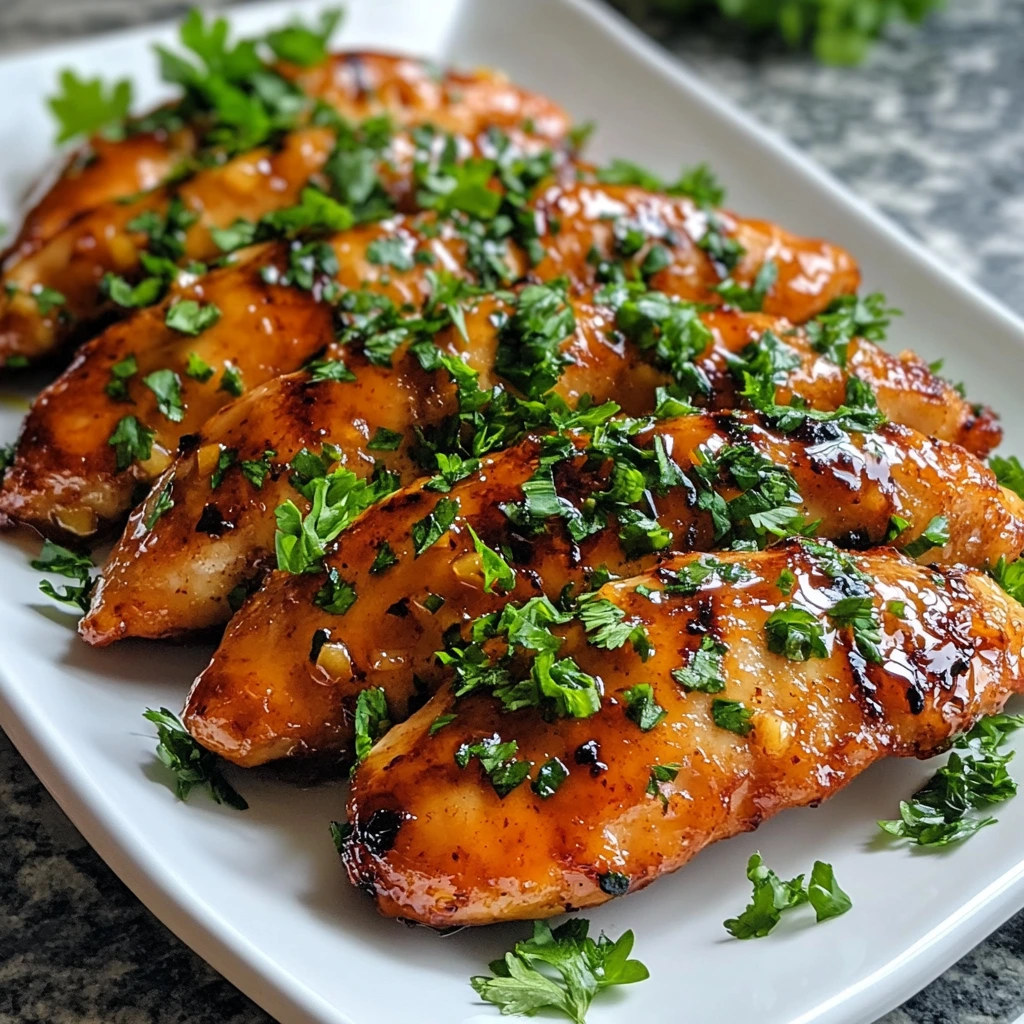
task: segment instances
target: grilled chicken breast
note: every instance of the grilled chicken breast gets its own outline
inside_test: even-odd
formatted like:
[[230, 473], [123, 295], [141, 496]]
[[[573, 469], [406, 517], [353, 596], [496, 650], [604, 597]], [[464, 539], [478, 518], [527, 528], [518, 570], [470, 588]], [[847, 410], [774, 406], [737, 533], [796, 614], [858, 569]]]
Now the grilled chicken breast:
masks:
[[[264, 280], [264, 266], [280, 269], [287, 253], [282, 243], [243, 254], [238, 265], [217, 270], [179, 288], [164, 302], [112, 326], [83, 348], [67, 371], [38, 397], [22, 431], [15, 464], [0, 492], [0, 512], [51, 535], [86, 538], [127, 513], [135, 486], [161, 472], [180, 437], [193, 432], [233, 396], [218, 387], [220, 373], [211, 382], [188, 377], [192, 352], [217, 369], [226, 363], [242, 368], [246, 387], [297, 369], [329, 341], [330, 321], [324, 289], [284, 290]], [[678, 298], [718, 302], [718, 270], [684, 230], [705, 231], [707, 218], [688, 201], [657, 196], [635, 188], [582, 184], [547, 187], [536, 199], [536, 220], [547, 250], [530, 276], [543, 281], [566, 275], [577, 288], [593, 287], [597, 270], [593, 253], [607, 261], [621, 255], [615, 224], [643, 224], [650, 237], [624, 260], [627, 271], [641, 267], [655, 244], [669, 261], [651, 280]], [[341, 232], [330, 240], [339, 268], [334, 280], [347, 290], [363, 286], [419, 307], [431, 268], [477, 275], [483, 270], [510, 282], [521, 279], [530, 264], [525, 250], [508, 240], [492, 244], [483, 269], [478, 244], [448, 220], [440, 222], [431, 213]], [[856, 287], [856, 270], [829, 247], [785, 237], [770, 225], [729, 220], [729, 226], [748, 251], [733, 276], [750, 284], [762, 266], [754, 254], [781, 267], [778, 278], [764, 305], [795, 321], [822, 310], [847, 287]], [[911, 388], [931, 410], [928, 424], [936, 434], [986, 444], [999, 435], [991, 414], [975, 414], [952, 389], [927, 372], [908, 382], [909, 370], [891, 385]], [[156, 457], [121, 469], [108, 441], [121, 418], [130, 413], [155, 433]], [[217, 306], [220, 319], [196, 338], [164, 325], [169, 309], [182, 299]], [[154, 369], [177, 373], [184, 415], [179, 421], [162, 416], [144, 380]], [[133, 357], [138, 371], [113, 397], [109, 392], [112, 368]], [[382, 261], [372, 247], [385, 241], [399, 247], [411, 266], [400, 270]], [[861, 355], [866, 379], [892, 377], [889, 357]], [[837, 406], [843, 399], [844, 375], [835, 366], [831, 372]], [[823, 361], [811, 372], [819, 379], [826, 375]], [[559, 229], [553, 234], [550, 223], [557, 213]]]
[[[483, 123], [516, 128], [523, 118], [532, 118], [537, 135], [557, 141], [565, 135], [565, 113], [545, 98], [521, 91], [498, 74], [486, 71], [467, 73], [449, 70], [439, 74], [436, 66], [410, 57], [364, 51], [331, 54], [325, 62], [306, 68], [279, 62], [273, 69], [312, 100], [320, 100], [346, 119], [359, 120], [385, 113], [397, 125], [437, 124], [452, 132], [471, 135]], [[6, 273], [82, 214], [115, 199], [154, 189], [202, 149], [216, 150], [216, 143], [205, 145], [208, 113], [180, 111], [187, 115], [178, 128], [147, 127], [147, 117], [129, 119], [125, 138], [112, 139], [97, 134], [68, 158], [59, 175], [27, 213], [20, 231], [0, 261]]]
[[[892, 553], [854, 555], [855, 590], [867, 596], [878, 631], [873, 660], [850, 625], [835, 625], [827, 611], [849, 592], [850, 571], [835, 573], [830, 560], [795, 545], [763, 553], [722, 555], [719, 568], [698, 581], [688, 574], [702, 556], [682, 556], [644, 577], [609, 583], [598, 593], [645, 630], [653, 651], [645, 662], [628, 642], [614, 651], [594, 646], [578, 622], [554, 629], [563, 639], [557, 658], [570, 658], [597, 683], [601, 708], [588, 718], [544, 717], [535, 707], [509, 712], [484, 688], [458, 701], [449, 684], [413, 717], [384, 736], [355, 775], [347, 810], [352, 829], [342, 855], [352, 882], [373, 895], [382, 913], [439, 927], [543, 917], [604, 902], [677, 869], [711, 842], [748, 830], [784, 808], [815, 803], [830, 796], [872, 763], [886, 756], [929, 756], [1020, 689], [1024, 610], [981, 573], [961, 566], [925, 570]], [[825, 633], [822, 656], [796, 662], [771, 649], [771, 615], [794, 604], [810, 609]], [[714, 656], [712, 692], [702, 692], [676, 680], [702, 650]], [[501, 770], [488, 777], [473, 753], [499, 739], [517, 744]], [[669, 766], [674, 779], [652, 781], [653, 766]], [[650, 686], [651, 702], [640, 709], [635, 686]], [[516, 655], [510, 670], [514, 680], [531, 671]], [[544, 765], [547, 779], [565, 777], [554, 793], [538, 778]], [[796, 577], [790, 596], [778, 587], [786, 572]], [[448, 714], [455, 718], [435, 732], [432, 725]], [[671, 593], [680, 576], [693, 584]]]
[[[248, 395], [214, 419], [157, 482], [148, 501], [136, 511], [104, 569], [93, 607], [81, 626], [88, 642], [101, 645], [126, 636], [160, 637], [220, 624], [230, 616], [229, 593], [258, 574], [273, 550], [273, 509], [288, 498], [300, 499], [288, 482], [287, 464], [300, 450], [329, 442], [343, 449], [345, 464], [359, 474], [369, 474], [377, 456], [407, 484], [422, 470], [408, 455], [418, 441], [413, 429], [434, 427], [458, 409], [458, 399], [445, 370], [425, 374], [413, 352], [400, 347], [385, 368], [345, 355], [356, 382], [312, 381], [308, 375], [281, 378]], [[817, 409], [834, 409], [846, 400], [848, 373], [815, 352], [805, 336], [784, 321], [762, 315], [718, 311], [700, 315], [710, 343], [695, 365], [710, 389], [712, 408], [732, 408], [738, 401], [736, 375], [727, 366], [736, 355], [781, 334], [794, 361], [775, 390], [779, 401], [790, 401], [795, 393]], [[628, 414], [641, 415], [653, 408], [657, 387], [671, 383], [670, 373], [650, 361], [652, 353], [612, 332], [616, 315], [588, 300], [574, 300], [576, 328], [561, 346], [570, 360], [553, 391], [573, 403], [586, 393], [599, 403], [613, 398]], [[846, 365], [877, 392], [883, 413], [895, 406], [915, 426], [915, 403], [906, 388], [905, 363], [862, 341], [853, 341]], [[488, 301], [467, 320], [468, 347], [454, 328], [439, 339], [443, 350], [465, 359], [481, 375], [481, 388], [495, 384], [495, 360], [504, 334], [492, 319], [497, 307]], [[258, 460], [271, 450], [273, 469], [257, 493], [240, 472], [226, 473], [213, 496], [209, 481], [222, 451], [234, 452], [239, 462]], [[948, 392], [948, 404], [937, 408], [942, 417], [978, 420], [973, 410], [950, 388], [931, 379], [919, 382], [923, 426], [932, 428], [935, 389]], [[2, 493], [0, 508], [14, 512], [34, 461], [30, 455], [18, 458]], [[368, 446], [380, 427], [404, 437], [398, 451], [378, 453]], [[196, 527], [212, 503], [230, 526], [211, 534]], [[169, 500], [175, 504], [154, 520], [154, 507]], [[62, 501], [65, 522], [71, 505]], [[53, 510], [48, 495], [41, 508]], [[964, 429], [952, 432], [961, 441]]]
[[[511, 597], [522, 600], [541, 593], [555, 600], [567, 585], [579, 586], [600, 570], [629, 575], [651, 564], [659, 552], [636, 535], [621, 507], [609, 515], [614, 525], [577, 542], [564, 521], [551, 517], [536, 534], [514, 514], [547, 449], [536, 438], [486, 461], [480, 473], [441, 495], [418, 483], [390, 497], [346, 531], [325, 561], [333, 582], [352, 586], [357, 599], [341, 616], [325, 610], [320, 595], [329, 578], [322, 574], [297, 576], [277, 571], [232, 621], [217, 653], [190, 693], [183, 720], [203, 745], [246, 767], [284, 756], [331, 752], [344, 759], [350, 752], [355, 699], [367, 686], [384, 688], [392, 721], [404, 719], [443, 678], [435, 657], [449, 628], [500, 609], [507, 599], [496, 586], [486, 590], [481, 557], [470, 529], [492, 550], [507, 552], [517, 575]], [[661, 495], [647, 491], [635, 507], [656, 518], [664, 551], [705, 550], [756, 534], [748, 517], [782, 495], [796, 522], [817, 523], [817, 535], [866, 547], [891, 537], [894, 516], [911, 523], [893, 542], [918, 553], [923, 562], [985, 564], [1004, 556], [1011, 561], [1024, 547], [1024, 501], [997, 485], [990, 471], [957, 446], [936, 442], [901, 426], [887, 425], [877, 434], [847, 436], [829, 426], [785, 436], [752, 414], [718, 414], [666, 419], [638, 435], [634, 444], [650, 458], [672, 458], [680, 473]], [[554, 466], [555, 489], [581, 514], [605, 507], [623, 462], [641, 464], [640, 455], [606, 456], [607, 444], [593, 457], [575, 454]], [[446, 503], [452, 523], [435, 544], [416, 554], [417, 536]], [[950, 543], [940, 548], [921, 541], [921, 532], [940, 514], [949, 522]], [[708, 499], [714, 491], [740, 521], [724, 534]], [[707, 471], [717, 460], [747, 469]], [[382, 571], [379, 559], [383, 550], [394, 563]], [[586, 449], [587, 438], [578, 438], [575, 451]]]

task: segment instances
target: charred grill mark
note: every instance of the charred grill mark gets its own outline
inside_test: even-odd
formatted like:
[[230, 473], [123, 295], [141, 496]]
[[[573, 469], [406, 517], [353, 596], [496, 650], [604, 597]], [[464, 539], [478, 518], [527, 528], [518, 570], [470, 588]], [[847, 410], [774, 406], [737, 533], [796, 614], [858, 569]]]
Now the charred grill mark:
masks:
[[180, 436], [178, 444], [178, 455], [185, 456], [196, 450], [199, 446], [201, 442], [201, 434], [197, 433], [191, 433]]
[[216, 504], [210, 503], [205, 505], [195, 529], [197, 533], [204, 533], [214, 537], [221, 537], [226, 531], [234, 529], [234, 523], [224, 518]]
[[323, 647], [330, 639], [331, 635], [331, 631], [326, 628], [318, 628], [314, 633], [311, 642], [309, 654], [309, 662], [315, 665]]

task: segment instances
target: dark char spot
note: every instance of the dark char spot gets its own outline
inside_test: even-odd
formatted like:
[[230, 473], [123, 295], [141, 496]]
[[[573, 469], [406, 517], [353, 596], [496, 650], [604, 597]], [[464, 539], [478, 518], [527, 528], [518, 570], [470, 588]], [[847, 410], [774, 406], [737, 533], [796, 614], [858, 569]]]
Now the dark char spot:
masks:
[[217, 506], [211, 503], [205, 506], [196, 527], [196, 532], [204, 533], [218, 538], [225, 532], [234, 528], [234, 524], [223, 518]]

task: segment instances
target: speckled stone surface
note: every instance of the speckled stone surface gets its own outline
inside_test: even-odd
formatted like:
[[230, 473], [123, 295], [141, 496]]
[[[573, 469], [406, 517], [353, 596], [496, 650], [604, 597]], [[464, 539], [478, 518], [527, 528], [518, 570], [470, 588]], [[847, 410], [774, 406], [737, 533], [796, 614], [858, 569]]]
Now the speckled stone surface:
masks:
[[[876, 49], [862, 69], [829, 69], [775, 48], [736, 39], [716, 23], [681, 28], [649, 14], [644, 0], [621, 0], [618, 5], [721, 90], [800, 147], [921, 239], [945, 260], [1024, 314], [1024, 0], [955, 0], [920, 32], [898, 31]], [[266, 1024], [270, 1019], [163, 928], [98, 859], [55, 805], [4, 736], [0, 737], [0, 1024]], [[884, 1024], [1007, 1024], [1024, 1011], [1024, 916], [1020, 914], [914, 999], [885, 1018]], [[0, 0], [0, 51], [179, 15], [187, 5], [176, 0]]]

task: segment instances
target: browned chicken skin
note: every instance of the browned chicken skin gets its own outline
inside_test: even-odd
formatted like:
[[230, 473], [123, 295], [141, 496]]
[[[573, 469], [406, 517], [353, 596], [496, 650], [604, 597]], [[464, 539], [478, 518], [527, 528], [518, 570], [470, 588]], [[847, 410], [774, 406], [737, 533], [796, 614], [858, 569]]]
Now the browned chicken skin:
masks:
[[[485, 591], [470, 526], [492, 550], [511, 551], [518, 575], [513, 597], [524, 599], [541, 592], [555, 600], [567, 584], [581, 584], [600, 566], [620, 575], [641, 571], [657, 556], [627, 554], [612, 528], [575, 545], [556, 519], [537, 537], [513, 525], [501, 508], [522, 499], [522, 485], [538, 468], [539, 442], [531, 441], [488, 460], [480, 474], [441, 496], [417, 484], [391, 497], [352, 526], [327, 558], [327, 566], [355, 588], [356, 601], [343, 616], [326, 613], [313, 601], [325, 578], [276, 572], [233, 620], [211, 664], [198, 679], [186, 705], [185, 724], [201, 743], [234, 762], [250, 766], [283, 756], [335, 752], [343, 759], [349, 753], [355, 697], [365, 687], [383, 687], [393, 720], [402, 720], [442, 678], [434, 656], [448, 627], [501, 608], [506, 598]], [[947, 516], [952, 540], [945, 548], [932, 548], [921, 556], [926, 561], [979, 564], [1015, 558], [1024, 546], [1024, 501], [997, 485], [991, 472], [958, 447], [940, 443], [891, 424], [877, 435], [829, 441], [820, 435], [798, 439], [771, 431], [753, 414], [721, 414], [665, 420], [639, 436], [639, 444], [649, 449], [657, 438], [691, 480], [700, 454], [732, 445], [747, 446], [790, 471], [800, 496], [796, 506], [806, 522], [819, 520], [818, 535], [868, 545], [885, 540], [894, 515], [912, 523], [894, 542], [902, 548], [912, 544], [936, 515]], [[695, 507], [692, 493], [681, 485], [654, 499], [659, 524], [671, 535], [665, 551], [706, 550], [716, 545], [710, 514]], [[559, 491], [579, 508], [607, 484], [607, 464], [586, 465], [579, 459], [559, 467], [554, 477]], [[412, 529], [445, 499], [459, 502], [451, 529], [433, 546], [415, 558]], [[373, 571], [374, 562], [384, 541], [399, 561], [386, 572]], [[739, 496], [736, 484], [727, 479], [716, 486], [727, 499]]]
[[[248, 395], [215, 418], [157, 482], [147, 503], [137, 509], [108, 561], [91, 610], [82, 623], [83, 637], [97, 645], [128, 636], [161, 637], [217, 625], [230, 618], [229, 593], [257, 573], [273, 551], [274, 507], [296, 496], [284, 467], [304, 447], [317, 449], [325, 440], [342, 448], [349, 467], [362, 476], [370, 472], [377, 456], [407, 484], [422, 471], [408, 454], [416, 439], [411, 428], [436, 424], [457, 409], [457, 397], [444, 372], [425, 373], [412, 353], [399, 348], [388, 367], [372, 366], [352, 352], [345, 356], [358, 381], [311, 384], [307, 375], [281, 378]], [[577, 329], [562, 346], [572, 359], [554, 390], [573, 404], [584, 393], [601, 402], [613, 399], [630, 415], [640, 415], [653, 409], [656, 387], [669, 383], [669, 376], [650, 364], [637, 347], [620, 338], [608, 338], [615, 314], [584, 299], [574, 300]], [[726, 367], [727, 356], [743, 351], [770, 329], [782, 336], [801, 361], [777, 389], [781, 401], [798, 394], [816, 408], [834, 409], [845, 401], [847, 376], [837, 365], [815, 353], [802, 333], [783, 321], [763, 315], [720, 311], [701, 314], [713, 342], [698, 365], [712, 386], [711, 407], [727, 409], [737, 404], [736, 380]], [[918, 403], [904, 388], [903, 363], [866, 342], [853, 342], [848, 363], [878, 394], [882, 412], [900, 412], [911, 426], [916, 426]], [[495, 383], [494, 362], [499, 333], [490, 319], [494, 305], [487, 300], [467, 321], [468, 347], [453, 328], [439, 339], [442, 349], [462, 357], [481, 374], [482, 388]], [[275, 451], [275, 470], [257, 493], [239, 472], [228, 473], [212, 495], [209, 480], [220, 451], [235, 450], [240, 461], [260, 459], [264, 451]], [[34, 463], [31, 453], [15, 462], [0, 507], [18, 515], [15, 504]], [[380, 427], [403, 434], [405, 442], [397, 452], [372, 452], [365, 446]], [[214, 537], [195, 528], [211, 502], [230, 525]], [[974, 420], [969, 407], [949, 386], [940, 385], [950, 398], [938, 413], [956, 423], [957, 411]], [[934, 384], [920, 387], [923, 427], [933, 427]], [[147, 528], [154, 505], [171, 480], [173, 507]], [[41, 507], [53, 508], [46, 496]]]
[[[999, 711], [1009, 695], [1020, 690], [1024, 611], [982, 573], [957, 565], [935, 572], [886, 553], [854, 556], [881, 627], [880, 662], [865, 662], [848, 626], [828, 631], [828, 656], [797, 663], [767, 649], [765, 626], [770, 613], [791, 602], [776, 585], [785, 569], [797, 577], [793, 594], [820, 616], [842, 596], [819, 558], [796, 545], [763, 553], [722, 555], [721, 562], [749, 573], [731, 584], [713, 573], [688, 596], [644, 597], [637, 584], [661, 591], [665, 579], [657, 574], [607, 584], [600, 593], [646, 630], [655, 652], [644, 663], [628, 643], [611, 652], [591, 645], [578, 623], [554, 629], [565, 638], [557, 657], [574, 657], [581, 669], [601, 680], [601, 708], [592, 717], [545, 720], [534, 708], [504, 714], [496, 697], [476, 694], [457, 701], [448, 685], [413, 717], [384, 736], [355, 775], [347, 810], [352, 832], [342, 853], [351, 881], [374, 895], [382, 913], [439, 927], [543, 917], [604, 902], [678, 868], [708, 844], [754, 827], [780, 810], [825, 800], [875, 761], [887, 756], [931, 756], [983, 715]], [[497, 736], [517, 742], [516, 759], [531, 763], [530, 779], [555, 758], [568, 776], [546, 800], [525, 780], [502, 798], [475, 758], [462, 769], [455, 761], [461, 746]], [[707, 639], [721, 645], [720, 693], [690, 692], [670, 674], [691, 662]], [[665, 717], [645, 732], [629, 714], [629, 688], [648, 683]], [[746, 736], [715, 722], [713, 701], [741, 701], [749, 716]], [[674, 779], [649, 786], [654, 765], [679, 767]], [[693, 565], [698, 556], [681, 556], [663, 568], [677, 571]], [[432, 722], [449, 713], [455, 719], [430, 736]]]
[[[303, 189], [321, 172], [337, 141], [333, 129], [311, 126], [286, 134], [277, 145], [255, 148], [216, 166], [201, 169], [181, 183], [168, 183], [137, 197], [118, 197], [86, 211], [27, 256], [4, 265], [4, 292], [0, 294], [0, 367], [13, 356], [31, 360], [47, 354], [103, 315], [124, 313], [104, 298], [100, 283], [107, 272], [136, 281], [142, 274], [140, 255], [149, 243], [139, 217], [166, 217], [175, 202], [196, 220], [182, 229], [183, 261], [205, 261], [221, 255], [210, 229], [228, 227], [238, 219], [257, 221], [264, 215], [298, 203]], [[465, 154], [474, 151], [489, 155], [493, 148], [485, 130], [501, 128], [515, 145], [531, 152], [563, 142], [570, 126], [567, 116], [549, 100], [509, 85], [503, 78], [487, 74], [451, 76], [428, 87], [420, 78], [407, 83], [399, 75], [372, 100], [363, 99], [359, 79], [339, 57], [340, 73], [311, 74], [312, 82], [325, 91], [320, 100], [338, 95], [341, 113], [386, 110], [381, 98], [393, 97], [405, 125], [429, 123], [441, 131], [455, 133]], [[384, 186], [399, 206], [412, 206], [412, 165], [417, 148], [408, 132], [398, 131], [381, 157], [380, 174]], [[55, 305], [36, 297], [41, 288], [58, 292], [63, 301]], [[355, 103], [349, 94], [357, 88]]]
[[[156, 433], [159, 453], [173, 452], [180, 437], [193, 432], [232, 397], [212, 382], [190, 380], [185, 372], [192, 351], [217, 368], [227, 362], [242, 368], [247, 387], [297, 369], [330, 340], [330, 320], [318, 293], [310, 291], [285, 292], [261, 279], [260, 267], [284, 260], [283, 243], [244, 256], [242, 266], [220, 269], [176, 290], [166, 301], [114, 325], [84, 347], [68, 370], [38, 398], [24, 426], [15, 464], [0, 492], [0, 512], [52, 535], [85, 538], [127, 513], [136, 483], [152, 480], [166, 465], [166, 453], [119, 473], [108, 440], [120, 418], [130, 412]], [[651, 284], [685, 300], [722, 301], [712, 289], [720, 280], [712, 262], [684, 231], [689, 223], [705, 216], [688, 200], [672, 199], [621, 186], [577, 184], [547, 187], [536, 199], [537, 220], [545, 233], [555, 212], [560, 220], [558, 234], [543, 234], [547, 254], [529, 275], [543, 281], [565, 275], [579, 290], [594, 286], [594, 251], [611, 260], [616, 252], [614, 221], [643, 223], [671, 251], [672, 263], [653, 277]], [[440, 240], [432, 238], [437, 226], [433, 215], [397, 219], [340, 233], [330, 240], [340, 267], [336, 280], [347, 290], [361, 286], [421, 306], [430, 267], [467, 274], [467, 245], [455, 225], [444, 223]], [[818, 245], [788, 238], [778, 280], [764, 305], [796, 322], [822, 310], [846, 288], [856, 287], [856, 271], [837, 253], [830, 276]], [[937, 435], [987, 443], [998, 431], [991, 416], [975, 416], [953, 390], [928, 373], [926, 382], [915, 381], [914, 393], [932, 407], [929, 424]], [[735, 276], [749, 283], [763, 264], [754, 255], [781, 262], [778, 228], [728, 221], [749, 250]], [[218, 322], [195, 339], [163, 326], [168, 307], [183, 298], [212, 303], [221, 311]], [[171, 422], [155, 411], [155, 396], [141, 383], [148, 371], [170, 368], [179, 374], [186, 419]], [[410, 253], [429, 254], [431, 261], [401, 272], [372, 262], [370, 246], [379, 238], [401, 238]], [[130, 386], [133, 407], [106, 394], [112, 366], [133, 355], [140, 367]], [[510, 243], [503, 255], [509, 281], [521, 278], [529, 265], [525, 252]], [[870, 357], [860, 375], [872, 381], [891, 376], [891, 359]], [[836, 406], [842, 402], [845, 377], [836, 366], [832, 371]], [[640, 266], [652, 241], [627, 260], [627, 266]], [[812, 278], [801, 269], [804, 254], [817, 275]], [[824, 379], [825, 361], [817, 362], [812, 375]], [[966, 421], [982, 423], [968, 439]], [[728, 377], [720, 364], [718, 377]]]

